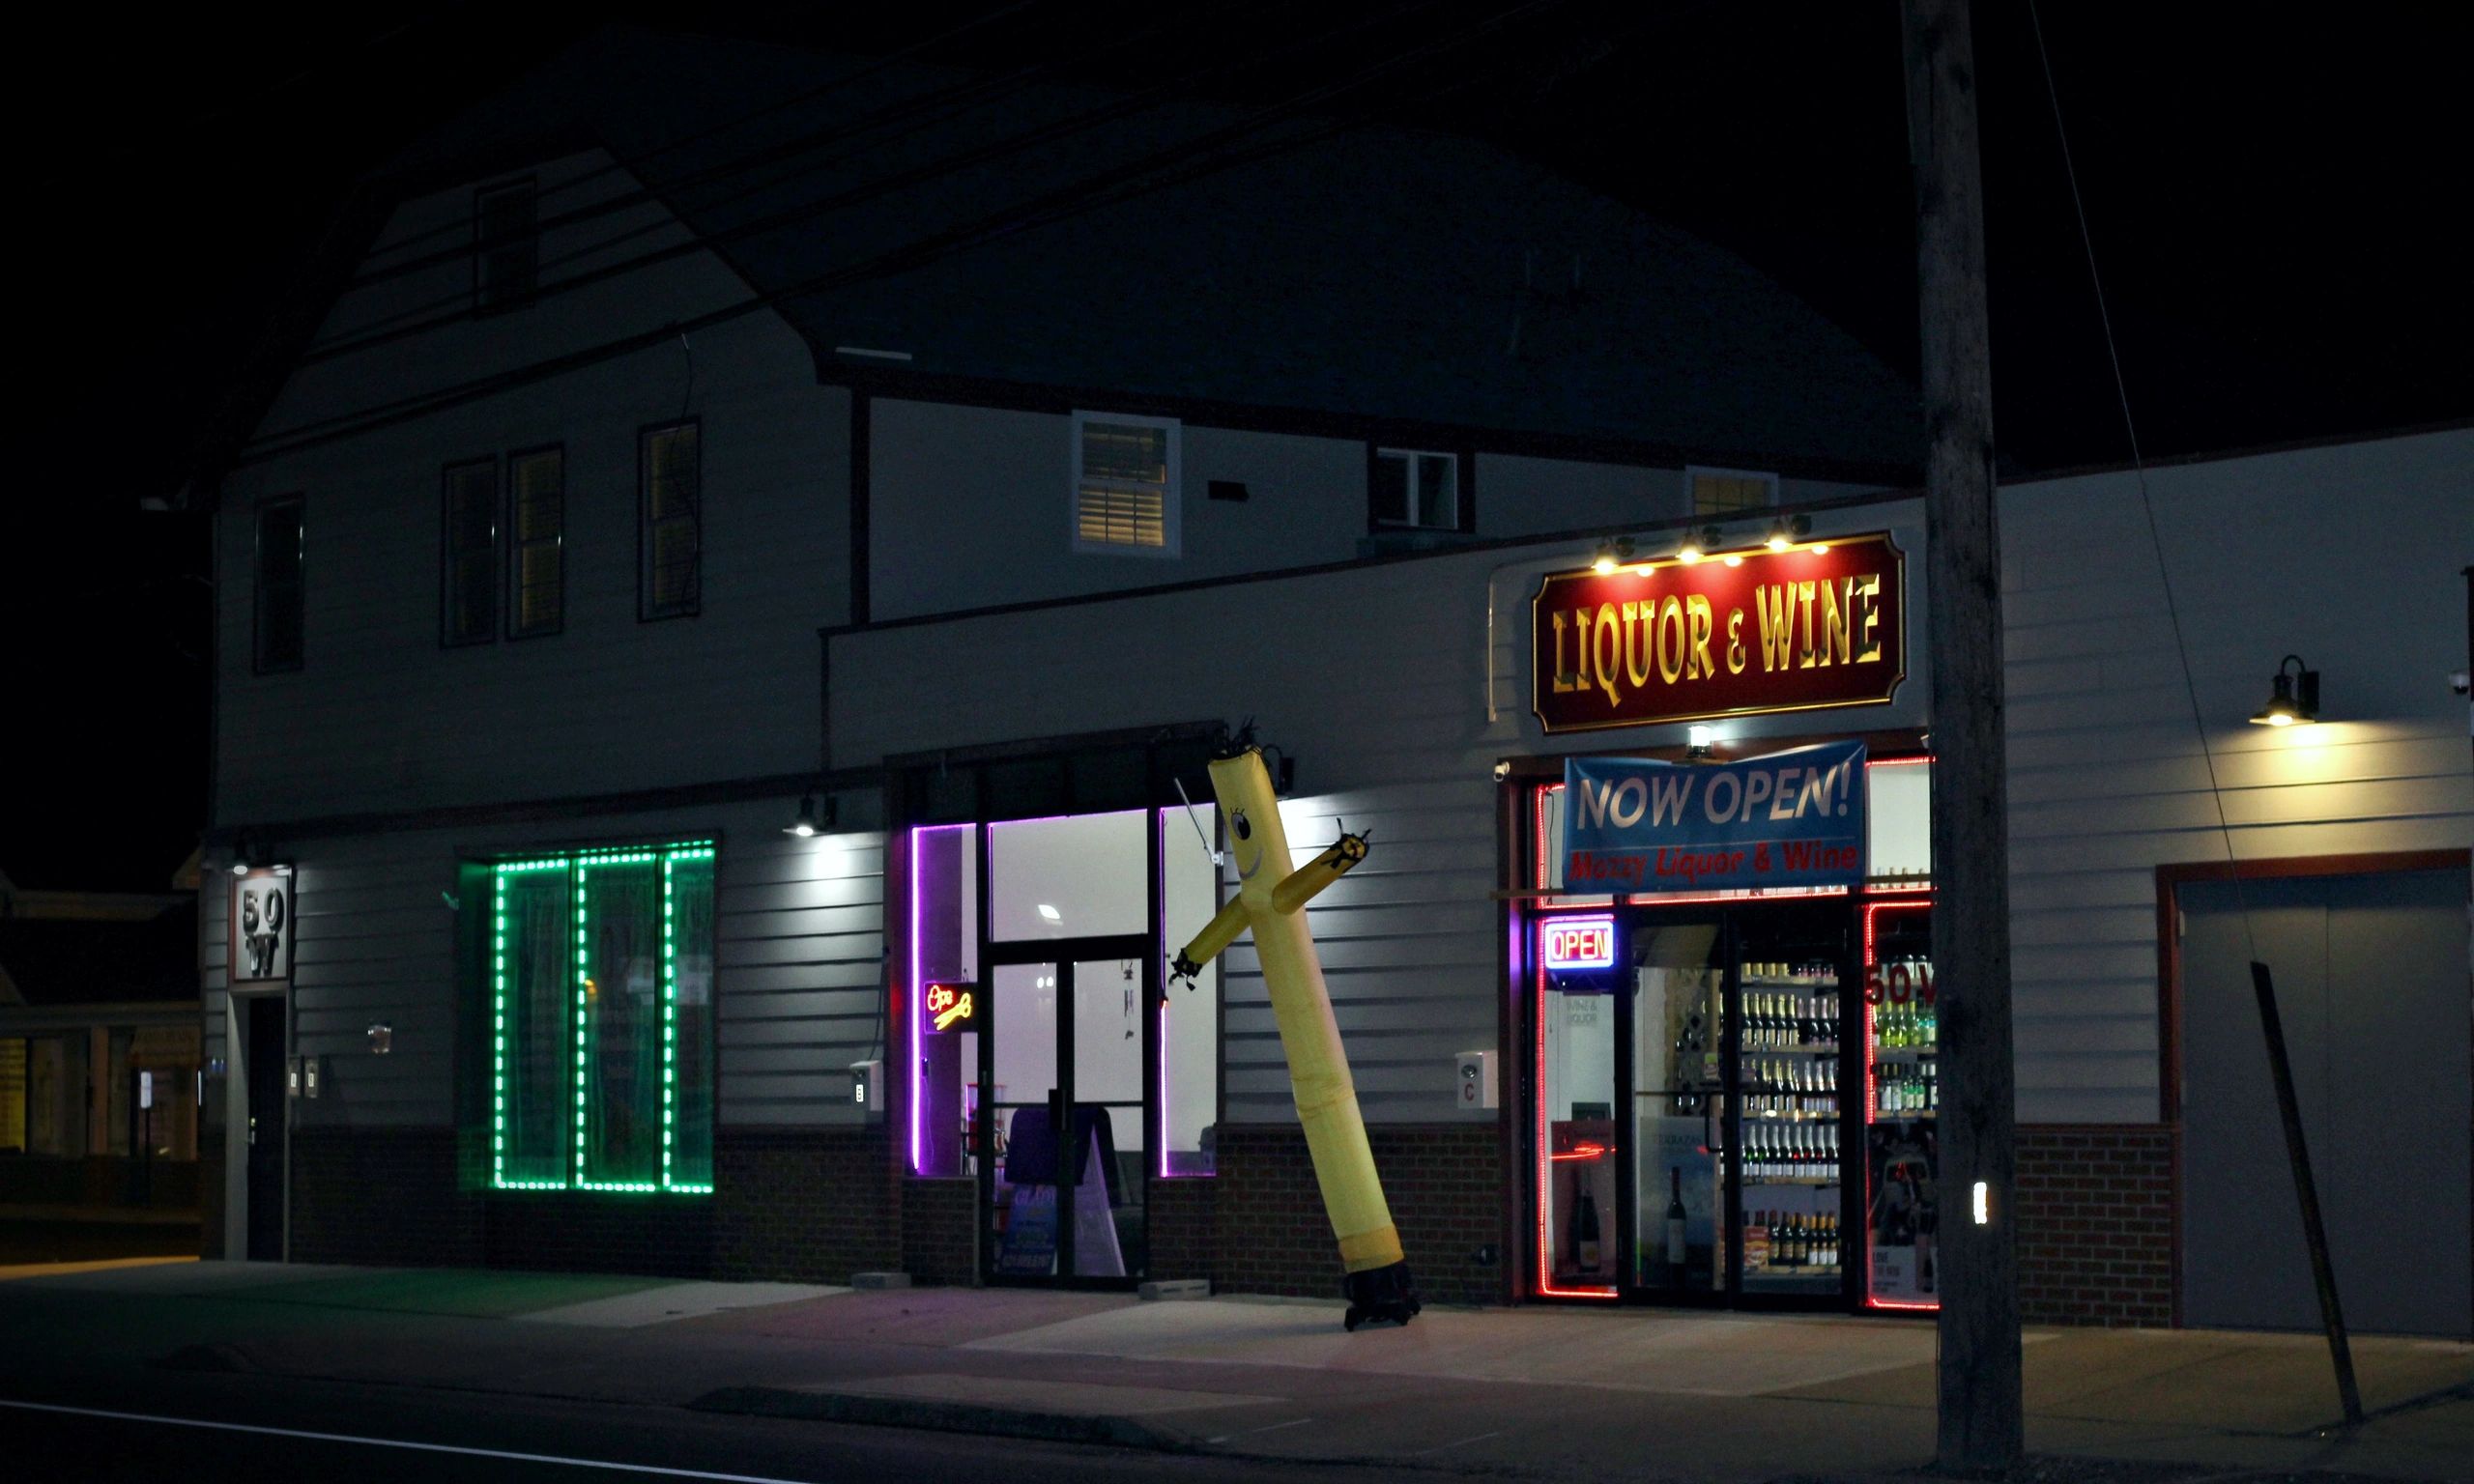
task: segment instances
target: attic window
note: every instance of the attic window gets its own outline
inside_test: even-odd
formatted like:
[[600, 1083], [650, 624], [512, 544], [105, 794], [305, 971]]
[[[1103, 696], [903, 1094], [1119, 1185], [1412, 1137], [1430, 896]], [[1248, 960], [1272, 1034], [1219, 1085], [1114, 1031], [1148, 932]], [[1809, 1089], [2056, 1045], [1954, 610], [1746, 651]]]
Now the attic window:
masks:
[[475, 292], [476, 308], [486, 310], [528, 302], [536, 290], [539, 243], [535, 188], [531, 180], [476, 191], [475, 203]]
[[1777, 503], [1778, 482], [1776, 473], [1707, 468], [1691, 468], [1685, 471], [1693, 516], [1723, 518], [1747, 512], [1769, 510]]
[[1179, 425], [1176, 420], [1077, 412], [1074, 415], [1073, 549], [1078, 552], [1174, 557], [1179, 555]]

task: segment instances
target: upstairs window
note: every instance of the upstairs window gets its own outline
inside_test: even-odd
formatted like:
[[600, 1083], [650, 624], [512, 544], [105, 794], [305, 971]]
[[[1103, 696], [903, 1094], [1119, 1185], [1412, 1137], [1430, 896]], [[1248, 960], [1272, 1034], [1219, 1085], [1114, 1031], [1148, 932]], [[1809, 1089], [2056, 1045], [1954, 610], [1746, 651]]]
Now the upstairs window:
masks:
[[647, 620], [697, 614], [701, 607], [701, 423], [690, 420], [644, 430], [640, 442], [641, 528], [640, 617]]
[[1174, 420], [1078, 412], [1073, 418], [1074, 459], [1073, 549], [1078, 552], [1164, 556], [1179, 556], [1179, 424]]
[[510, 454], [508, 461], [510, 549], [507, 634], [513, 640], [560, 633], [563, 625], [563, 449], [552, 447]]
[[1721, 518], [1769, 509], [1777, 503], [1777, 476], [1773, 473], [1690, 467], [1686, 471], [1692, 516]]
[[498, 496], [496, 460], [486, 459], [450, 466], [444, 471], [441, 600], [442, 644], [452, 646], [488, 642], [497, 637]]
[[483, 311], [528, 302], [536, 289], [539, 243], [535, 187], [531, 181], [478, 190], [475, 200], [475, 302]]
[[255, 530], [252, 670], [259, 673], [301, 670], [303, 663], [304, 604], [303, 500], [298, 496], [270, 501], [259, 508]]
[[1475, 529], [1461, 487], [1461, 459], [1454, 453], [1416, 449], [1373, 447], [1369, 467], [1369, 520], [1371, 528], [1458, 531]]

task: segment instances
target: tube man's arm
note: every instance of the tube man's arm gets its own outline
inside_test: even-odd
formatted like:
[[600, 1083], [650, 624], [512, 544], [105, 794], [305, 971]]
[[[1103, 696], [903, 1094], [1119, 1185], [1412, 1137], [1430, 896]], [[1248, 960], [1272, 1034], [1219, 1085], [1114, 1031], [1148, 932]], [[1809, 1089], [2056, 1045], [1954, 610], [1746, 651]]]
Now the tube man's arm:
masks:
[[1293, 915], [1316, 895], [1367, 857], [1368, 843], [1361, 835], [1344, 833], [1334, 845], [1277, 884], [1273, 893], [1273, 906], [1283, 915]]
[[1247, 925], [1242, 898], [1231, 898], [1214, 916], [1203, 930], [1177, 955], [1171, 965], [1171, 973], [1175, 978], [1192, 981], [1204, 965], [1229, 945]]

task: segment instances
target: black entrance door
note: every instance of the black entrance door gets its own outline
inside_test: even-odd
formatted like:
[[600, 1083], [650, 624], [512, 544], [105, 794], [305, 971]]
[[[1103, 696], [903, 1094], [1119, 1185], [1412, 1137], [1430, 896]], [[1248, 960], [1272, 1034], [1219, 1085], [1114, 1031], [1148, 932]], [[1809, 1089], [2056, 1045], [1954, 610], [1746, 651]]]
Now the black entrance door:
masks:
[[286, 1072], [285, 1001], [277, 995], [235, 1000], [245, 1009], [245, 1134], [247, 1146], [245, 1184], [246, 1258], [251, 1261], [280, 1261], [283, 1257], [283, 1223]]
[[984, 1269], [992, 1281], [1071, 1281], [1101, 1286], [1131, 1283], [1147, 1273], [1145, 1189], [1153, 1124], [1146, 1090], [1154, 1079], [1159, 976], [1156, 948], [1147, 933], [989, 946], [987, 1025], [980, 1038], [979, 1087], [985, 1090], [984, 1115], [974, 1122], [985, 1215]]

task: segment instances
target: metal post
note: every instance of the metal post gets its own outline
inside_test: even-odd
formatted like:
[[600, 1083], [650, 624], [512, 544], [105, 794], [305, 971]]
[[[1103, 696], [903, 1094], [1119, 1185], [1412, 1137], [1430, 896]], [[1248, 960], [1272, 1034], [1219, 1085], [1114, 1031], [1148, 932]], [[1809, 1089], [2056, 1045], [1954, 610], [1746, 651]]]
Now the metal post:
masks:
[[2314, 1278], [2346, 1424], [2359, 1426], [2364, 1417], [2309, 1156], [2269, 967], [2256, 959], [2250, 966], [2314, 1273]]

